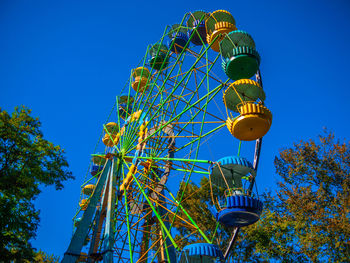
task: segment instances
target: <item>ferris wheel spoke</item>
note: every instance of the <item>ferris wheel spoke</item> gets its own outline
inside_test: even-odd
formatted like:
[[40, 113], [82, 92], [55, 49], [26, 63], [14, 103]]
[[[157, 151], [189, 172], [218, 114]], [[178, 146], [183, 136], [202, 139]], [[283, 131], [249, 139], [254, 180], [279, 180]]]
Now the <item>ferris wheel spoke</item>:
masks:
[[[196, 65], [199, 61], [204, 55], [204, 53], [198, 57], [189, 70], [181, 79], [178, 84], [176, 84], [173, 90], [168, 96], [165, 100], [168, 100], [172, 94], [176, 91], [177, 87], [183, 82]], [[169, 73], [167, 77], [164, 81], [162, 85], [162, 88], [164, 88], [164, 86], [168, 79], [174, 68], [173, 68]], [[210, 48], [210, 44], [206, 49], [205, 51], [206, 51]], [[176, 62], [180, 59], [178, 58]], [[163, 104], [162, 107], [164, 104], [163, 102]], [[147, 111], [146, 114], [148, 113]], [[152, 104], [153, 106], [153, 103]]]
[[[199, 157], [198, 156], [198, 153], [199, 149], [200, 141], [203, 129], [204, 119], [205, 119], [205, 115], [204, 113], [202, 120], [200, 131], [200, 135], [197, 140], [198, 140], [197, 148], [196, 149], [195, 154], [195, 158]], [[184, 189], [186, 189], [187, 186], [192, 174], [194, 168], [194, 164], [193, 164], [190, 171], [187, 179], [185, 185]], [[184, 190], [180, 195], [179, 203], [181, 203], [182, 200], [184, 195]], [[207, 241], [208, 241], [208, 239], [201, 230], [200, 232]], [[187, 215], [186, 211], [184, 210], [183, 210], [185, 213]], [[175, 218], [174, 216], [173, 221], [174, 223]], [[175, 214], [177, 214], [177, 210], [178, 211], [177, 209]], [[206, 109], [207, 105], [207, 103], [205, 107]]]
[[[199, 110], [197, 113], [192, 115], [193, 116], [189, 119], [189, 123], [188, 121], [182, 128], [181, 126], [181, 130], [177, 133], [176, 134], [175, 136], [180, 137], [180, 133], [183, 131], [185, 131], [185, 128], [191, 123], [198, 124], [202, 124], [202, 122], [190, 122], [199, 114]], [[203, 122], [206, 123], [221, 123], [226, 121], [222, 120], [219, 122]], [[200, 135], [196, 135], [193, 137], [200, 137]], [[200, 110], [202, 110], [201, 108]], [[190, 131], [189, 133], [191, 133]]]
[[160, 216], [157, 212], [155, 208], [145, 192], [144, 189], [135, 176], [133, 175], [135, 181], [148, 203], [160, 223], [162, 227], [166, 233], [168, 238], [169, 238], [172, 243], [175, 249], [176, 247], [177, 249], [177, 245], [173, 239], [170, 233], [166, 227], [163, 221]]
[[[188, 105], [185, 109], [164, 124], [163, 124], [153, 133], [142, 141], [143, 142], [145, 142], [147, 139], [155, 134], [165, 127], [166, 125], [171, 124], [171, 122], [178, 118], [185, 112], [189, 110], [195, 106], [197, 104], [203, 100], [211, 96], [215, 96], [220, 90], [221, 89], [221, 85], [219, 85], [219, 86], [215, 88], [202, 97], [193, 104], [192, 105]], [[129, 150], [132, 150], [136, 148], [136, 145], [135, 147], [133, 147]], [[150, 121], [154, 119], [151, 116]], [[136, 139], [133, 140], [136, 141]]]
[[[166, 83], [167, 79], [169, 79], [172, 73], [175, 68], [175, 66], [180, 60], [181, 56], [178, 56], [173, 66], [169, 72], [166, 75], [165, 79], [162, 79], [161, 83], [162, 83], [161, 87], [159, 88], [158, 93], [159, 95], [164, 89], [164, 83]], [[150, 93], [152, 92], [159, 77], [160, 76], [162, 76], [163, 71], [161, 71], [157, 73], [156, 77], [153, 81], [153, 84], [151, 88]], [[151, 107], [152, 107], [155, 101], [155, 99], [150, 103]], [[146, 105], [144, 105], [142, 109], [143, 111]], [[146, 99], [148, 102], [149, 97]], [[147, 111], [146, 114], [148, 113]]]

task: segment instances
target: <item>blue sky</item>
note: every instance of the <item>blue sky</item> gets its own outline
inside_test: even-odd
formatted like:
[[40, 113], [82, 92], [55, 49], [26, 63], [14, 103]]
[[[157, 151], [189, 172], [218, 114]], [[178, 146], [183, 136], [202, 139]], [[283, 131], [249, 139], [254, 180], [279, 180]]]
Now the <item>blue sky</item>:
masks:
[[350, 45], [350, 5], [346, 0], [324, 1], [277, 1], [178, 1], [174, 2], [154, 1], [52, 1], [25, 1], [1, 0], [0, 5], [0, 86], [1, 90], [0, 107], [11, 112], [16, 105], [25, 105], [33, 110], [33, 115], [40, 118], [45, 137], [64, 148], [76, 181], [67, 182], [64, 190], [57, 192], [52, 188], [45, 188], [36, 202], [37, 208], [41, 209], [41, 225], [34, 246], [47, 252], [62, 256], [70, 240], [72, 228], [71, 222], [79, 197], [80, 186], [88, 168], [89, 158], [94, 148], [104, 123], [118, 94], [130, 75], [130, 71], [144, 55], [147, 45], [156, 41], [160, 38], [165, 26], [180, 22], [186, 12], [202, 9], [208, 11], [223, 9], [230, 11], [236, 20], [237, 27], [248, 32], [253, 36], [262, 59], [261, 65], [264, 87], [267, 96], [266, 103], [273, 114], [273, 123], [271, 129], [264, 139], [260, 163], [258, 184], [261, 190], [273, 187], [277, 178], [274, 173], [273, 160], [279, 150], [301, 139], [315, 138], [325, 126], [341, 138], [348, 138], [350, 86], [348, 79], [350, 55], [348, 49]]

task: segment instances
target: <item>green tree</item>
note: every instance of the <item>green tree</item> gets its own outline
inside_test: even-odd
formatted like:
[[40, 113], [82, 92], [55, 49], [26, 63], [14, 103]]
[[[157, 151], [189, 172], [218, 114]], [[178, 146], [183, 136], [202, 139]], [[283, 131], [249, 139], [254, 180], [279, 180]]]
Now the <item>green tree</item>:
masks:
[[[227, 245], [229, 238], [229, 228], [216, 228], [217, 223], [215, 219], [212, 215], [208, 207], [211, 201], [209, 181], [207, 177], [202, 177], [199, 187], [193, 183], [186, 184], [182, 183], [180, 186], [180, 193], [184, 192], [182, 206], [191, 216], [199, 227], [205, 234], [209, 238], [215, 237], [214, 242], [223, 246]], [[180, 248], [192, 243], [206, 242], [202, 235], [197, 231], [195, 227], [189, 227], [188, 224], [185, 226], [182, 220], [176, 219], [173, 226], [178, 229], [179, 233], [175, 238]], [[180, 217], [185, 219], [189, 222], [192, 222], [180, 208], [178, 214]], [[220, 193], [214, 193], [214, 195], [218, 195]]]
[[[279, 156], [275, 158], [275, 166], [279, 181], [274, 192], [265, 193], [260, 197], [264, 202], [264, 208], [261, 218], [257, 223], [241, 229], [239, 237], [230, 255], [234, 262], [350, 262], [350, 143], [336, 140], [332, 133], [326, 133], [317, 140], [301, 141], [288, 148], [281, 150]], [[187, 209], [194, 213], [196, 222], [201, 222], [202, 217], [198, 208], [205, 209], [208, 199], [208, 191], [203, 187], [206, 179], [202, 179], [200, 188], [193, 185], [188, 186], [195, 198], [188, 198], [185, 203]], [[179, 226], [180, 232], [178, 240], [191, 243], [201, 239], [197, 237], [184, 238], [188, 233]], [[215, 228], [215, 221], [211, 219], [203, 222], [203, 229], [210, 233], [209, 229]], [[232, 230], [223, 229], [218, 233], [225, 238], [230, 236]], [[219, 240], [221, 246], [225, 248], [227, 244], [223, 240]]]
[[40, 130], [41, 124], [39, 120], [30, 116], [31, 111], [22, 105], [21, 107], [16, 107], [11, 115], [0, 107], [0, 259], [6, 262], [12, 260], [33, 260], [35, 253], [29, 241], [35, 234], [39, 221], [39, 212], [34, 208], [33, 201], [41, 192], [40, 186], [54, 185], [57, 190], [63, 188], [62, 182], [74, 178], [68, 170], [68, 165], [62, 149], [51, 142], [44, 139], [42, 131]]
[[39, 251], [35, 253], [35, 255], [34, 262], [39, 263], [58, 263], [60, 259], [58, 259], [60, 258], [53, 255], [49, 255], [44, 252], [40, 250]]
[[293, 239], [293, 247], [286, 243], [285, 250], [292, 255], [301, 255], [309, 261], [314, 262], [350, 262], [350, 147], [349, 143], [337, 141], [331, 132], [323, 136], [319, 136], [319, 141], [310, 140], [297, 143], [293, 147], [280, 152], [280, 156], [275, 158], [276, 171], [281, 177], [277, 196], [273, 201], [275, 216], [279, 219], [278, 223], [289, 227], [290, 235]]

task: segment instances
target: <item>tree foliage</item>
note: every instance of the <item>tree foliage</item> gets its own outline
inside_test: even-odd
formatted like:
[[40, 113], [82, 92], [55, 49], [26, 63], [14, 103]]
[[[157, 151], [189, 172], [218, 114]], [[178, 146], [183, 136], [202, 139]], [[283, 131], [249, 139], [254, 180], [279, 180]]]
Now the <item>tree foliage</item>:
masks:
[[350, 154], [350, 144], [335, 139], [333, 134], [329, 133], [324, 136], [320, 136], [318, 144], [313, 140], [305, 141], [295, 144], [292, 148], [281, 151], [279, 157], [275, 158], [276, 172], [282, 177], [274, 204], [275, 216], [283, 223], [291, 228], [290, 232], [293, 238], [293, 245], [289, 244], [285, 245], [287, 252], [293, 255], [299, 255], [312, 262], [350, 262]]
[[[234, 262], [350, 262], [350, 143], [336, 140], [333, 134], [327, 132], [317, 140], [301, 141], [288, 148], [281, 150], [274, 162], [279, 181], [274, 192], [265, 193], [260, 197], [264, 202], [264, 208], [261, 218], [257, 223], [241, 229], [239, 237], [230, 255]], [[202, 227], [207, 231], [215, 226], [215, 220], [198, 209], [207, 209], [208, 191], [202, 185], [194, 192], [195, 198], [188, 198], [184, 204], [191, 214], [195, 212], [194, 217], [195, 221], [204, 223]], [[178, 240], [185, 240], [191, 243], [201, 239], [198, 237], [184, 238], [188, 233], [179, 226], [180, 232]], [[218, 233], [225, 239], [231, 235], [232, 229], [223, 229]], [[225, 249], [227, 244], [222, 240], [218, 240], [221, 247]], [[195, 188], [195, 184], [190, 184], [189, 189]]]
[[68, 171], [68, 165], [62, 149], [51, 142], [43, 138], [43, 134], [41, 130], [41, 124], [39, 120], [30, 116], [31, 111], [27, 108], [23, 106], [21, 107], [16, 107], [11, 115], [0, 107], [0, 254], [1, 259], [5, 261], [14, 260], [33, 259], [34, 252], [29, 240], [34, 237], [39, 221], [39, 211], [36, 210], [32, 202], [41, 193], [40, 186], [54, 185], [57, 190], [63, 188], [62, 182], [73, 178], [70, 171]]
[[[215, 242], [221, 245], [226, 245], [229, 237], [228, 228], [216, 228], [216, 221], [209, 209], [208, 206], [211, 200], [209, 180], [205, 177], [203, 177], [198, 188], [193, 182], [188, 184], [182, 183], [180, 186], [180, 193], [184, 192], [182, 206], [191, 216], [199, 227], [205, 234], [209, 238], [215, 238]], [[179, 233], [175, 239], [181, 248], [189, 244], [193, 243], [206, 242], [202, 235], [196, 230], [195, 226], [189, 227], [189, 224], [192, 224], [190, 218], [186, 216], [182, 209], [179, 208], [178, 215], [189, 223], [184, 224], [183, 220], [178, 219], [174, 221], [174, 226], [178, 229]]]
[[34, 262], [39, 263], [56, 263], [60, 262], [59, 259], [60, 261], [59, 257], [57, 257], [53, 255], [46, 254], [46, 253], [40, 250], [39, 251], [35, 253]]

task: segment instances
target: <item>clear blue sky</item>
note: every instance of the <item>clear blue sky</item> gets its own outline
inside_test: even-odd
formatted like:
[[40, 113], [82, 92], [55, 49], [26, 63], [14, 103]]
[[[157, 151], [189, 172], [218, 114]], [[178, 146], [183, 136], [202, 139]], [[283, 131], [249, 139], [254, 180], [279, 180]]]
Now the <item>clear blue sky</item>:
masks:
[[64, 148], [76, 181], [67, 183], [64, 190], [57, 192], [52, 188], [45, 188], [36, 202], [36, 207], [41, 209], [41, 225], [34, 246], [47, 252], [62, 256], [70, 240], [72, 228], [71, 221], [78, 203], [80, 187], [88, 167], [89, 159], [105, 121], [118, 94], [128, 78], [131, 70], [144, 55], [147, 45], [158, 40], [166, 26], [180, 21], [186, 12], [201, 9], [208, 11], [223, 9], [230, 11], [236, 19], [237, 27], [248, 32], [253, 36], [262, 59], [261, 69], [267, 98], [266, 103], [273, 114], [273, 126], [264, 139], [260, 163], [258, 183], [261, 189], [272, 188], [276, 180], [272, 161], [280, 148], [291, 146], [294, 141], [316, 137], [324, 126], [342, 138], [349, 137], [349, 113], [350, 85], [347, 77], [350, 73], [350, 15], [350, 4], [347, 0], [291, 1], [269, 0], [231, 1], [93, 1], [1, 0], [0, 5], [0, 106], [11, 112], [16, 105], [25, 105], [33, 110], [33, 115], [40, 118], [45, 137]]

